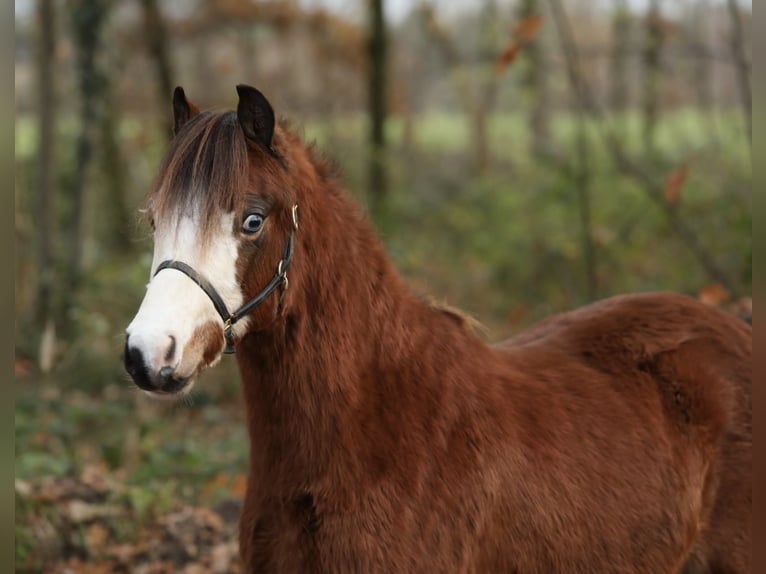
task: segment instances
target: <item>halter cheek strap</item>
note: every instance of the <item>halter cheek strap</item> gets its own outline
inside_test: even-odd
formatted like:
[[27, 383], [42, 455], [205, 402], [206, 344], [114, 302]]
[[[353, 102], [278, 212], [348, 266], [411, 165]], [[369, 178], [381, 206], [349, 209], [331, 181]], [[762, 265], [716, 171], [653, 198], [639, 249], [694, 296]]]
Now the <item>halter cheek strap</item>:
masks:
[[288, 286], [287, 272], [292, 261], [294, 249], [294, 234], [298, 227], [297, 210], [297, 204], [292, 209], [293, 230], [291, 230], [282, 258], [279, 262], [276, 273], [265, 287], [254, 297], [233, 312], [230, 313], [223, 299], [211, 283], [186, 263], [174, 260], [166, 260], [159, 264], [153, 276], [165, 269], [174, 269], [185, 274], [199, 286], [211, 301], [224, 323], [224, 334], [226, 342], [224, 354], [231, 354], [235, 353], [233, 326], [241, 319], [262, 303], [279, 287], [283, 284], [286, 290]]

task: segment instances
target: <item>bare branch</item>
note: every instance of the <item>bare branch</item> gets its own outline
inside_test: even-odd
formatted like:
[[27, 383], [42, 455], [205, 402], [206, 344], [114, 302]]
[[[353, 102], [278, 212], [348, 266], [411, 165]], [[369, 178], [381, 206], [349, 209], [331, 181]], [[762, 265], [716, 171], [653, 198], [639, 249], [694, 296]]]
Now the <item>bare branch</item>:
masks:
[[744, 46], [744, 34], [739, 7], [736, 0], [728, 0], [727, 2], [733, 26], [732, 32], [731, 43], [732, 50], [737, 66], [740, 96], [746, 123], [746, 127], [751, 150], [752, 150], [752, 108], [750, 78], [750, 69]]
[[[561, 35], [561, 45], [565, 61], [570, 87], [577, 95], [578, 110], [577, 115], [577, 146], [578, 158], [575, 179], [581, 225], [581, 238], [586, 280], [587, 293], [590, 300], [597, 299], [598, 292], [596, 265], [596, 251], [593, 239], [592, 228], [592, 218], [590, 180], [589, 148], [585, 122], [588, 115], [599, 112], [589, 97], [587, 97], [587, 90], [580, 67], [580, 61], [573, 52], [574, 42], [571, 35]], [[554, 4], [553, 9], [555, 14], [557, 8]]]
[[368, 72], [368, 112], [370, 123], [369, 143], [371, 155], [368, 168], [368, 185], [373, 213], [379, 214], [384, 205], [387, 194], [387, 179], [385, 155], [386, 149], [385, 133], [384, 129], [387, 112], [386, 75], [386, 68], [388, 45], [383, 3], [383, 0], [370, 0], [369, 5]]

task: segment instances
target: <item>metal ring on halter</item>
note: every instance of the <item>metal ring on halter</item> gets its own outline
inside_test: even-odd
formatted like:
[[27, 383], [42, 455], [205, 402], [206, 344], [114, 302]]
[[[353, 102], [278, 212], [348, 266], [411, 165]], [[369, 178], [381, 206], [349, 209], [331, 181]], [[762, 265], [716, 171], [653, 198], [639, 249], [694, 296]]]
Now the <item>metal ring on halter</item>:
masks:
[[224, 323], [224, 337], [225, 341], [224, 354], [235, 354], [234, 343], [234, 336], [232, 331], [233, 325], [231, 321], [231, 316]]

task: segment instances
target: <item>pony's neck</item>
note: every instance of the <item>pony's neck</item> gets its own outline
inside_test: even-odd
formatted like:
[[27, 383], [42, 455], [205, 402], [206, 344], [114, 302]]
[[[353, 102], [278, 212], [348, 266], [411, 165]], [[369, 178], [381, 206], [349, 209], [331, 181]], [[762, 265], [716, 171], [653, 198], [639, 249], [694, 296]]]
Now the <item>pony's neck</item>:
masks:
[[343, 409], [353, 403], [367, 372], [373, 372], [377, 361], [390, 355], [391, 338], [389, 331], [401, 322], [402, 307], [411, 299], [370, 226], [336, 190], [313, 190], [323, 203], [315, 207], [301, 205], [301, 225], [297, 233], [290, 287], [285, 295], [283, 316], [268, 330], [250, 333], [238, 344], [237, 357], [243, 381], [252, 444], [266, 446], [263, 441], [272, 441], [275, 449], [291, 453], [296, 461], [303, 456], [293, 449], [316, 451], [315, 445], [328, 445], [334, 418], [343, 417]]
[[[269, 330], [249, 333], [239, 344], [237, 352], [247, 409], [253, 471], [289, 480], [316, 481], [343, 465], [366, 465], [364, 438], [382, 412], [403, 399], [402, 394], [424, 391], [400, 385], [400, 381], [417, 380], [418, 356], [425, 350], [430, 353], [435, 332], [452, 334], [453, 340], [442, 347], [454, 356], [444, 358], [445, 365], [468, 346], [459, 343], [463, 337], [476, 341], [454, 317], [422, 303], [411, 293], [398, 274], [369, 223], [343, 193], [328, 183], [328, 189], [314, 190], [318, 199], [314, 206], [301, 206], [301, 219], [283, 317]], [[397, 388], [382, 390], [386, 380]]]

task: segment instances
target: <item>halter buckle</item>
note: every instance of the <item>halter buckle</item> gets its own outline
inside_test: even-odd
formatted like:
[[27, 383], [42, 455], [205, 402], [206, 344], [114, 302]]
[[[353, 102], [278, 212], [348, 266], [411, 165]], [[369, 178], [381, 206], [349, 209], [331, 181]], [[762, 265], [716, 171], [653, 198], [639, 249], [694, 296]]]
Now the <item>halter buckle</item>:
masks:
[[292, 208], [291, 210], [292, 218], [293, 225], [295, 230], [298, 230], [299, 225], [298, 220], [298, 206], [296, 203]]
[[223, 353], [226, 354], [235, 354], [234, 339], [232, 331], [233, 325], [231, 317], [230, 317], [224, 321], [224, 333], [225, 345]]

